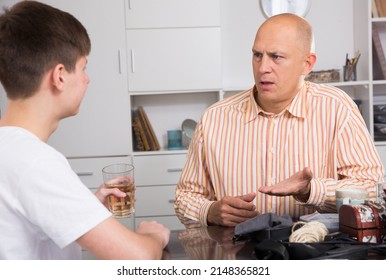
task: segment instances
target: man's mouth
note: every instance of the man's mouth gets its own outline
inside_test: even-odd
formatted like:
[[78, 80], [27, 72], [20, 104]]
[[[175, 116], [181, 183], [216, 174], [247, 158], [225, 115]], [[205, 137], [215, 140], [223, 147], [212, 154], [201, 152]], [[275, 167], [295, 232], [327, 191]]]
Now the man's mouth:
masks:
[[267, 81], [261, 81], [260, 84], [265, 85], [269, 85], [273, 84], [273, 82]]

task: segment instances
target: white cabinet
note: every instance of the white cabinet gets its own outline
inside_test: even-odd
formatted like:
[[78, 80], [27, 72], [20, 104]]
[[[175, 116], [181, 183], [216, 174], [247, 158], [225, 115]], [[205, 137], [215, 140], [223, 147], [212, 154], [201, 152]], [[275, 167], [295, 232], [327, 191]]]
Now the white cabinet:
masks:
[[[0, 119], [3, 115], [7, 104], [7, 100], [5, 91], [1, 84], [0, 85]], [[1, 10], [5, 7], [10, 7], [18, 1], [14, 0], [1, 0], [0, 6], [0, 10]]]
[[158, 152], [133, 152], [133, 162], [136, 167], [137, 202], [136, 223], [145, 220], [156, 220], [173, 229], [184, 228], [175, 215], [173, 207], [174, 192], [185, 161], [186, 150], [176, 151], [167, 151], [167, 130], [180, 129], [183, 121], [189, 118], [197, 121], [203, 111], [219, 99], [219, 93], [222, 86], [220, 0], [126, 0], [126, 34], [128, 77], [128, 85], [130, 98], [131, 110], [135, 110], [138, 106], [142, 106], [153, 128], [161, 148]]
[[129, 73], [129, 90], [133, 92], [139, 91], [143, 92], [150, 91], [191, 91], [205, 89], [221, 89], [221, 31], [220, 27], [208, 27], [206, 28], [185, 28], [163, 29], [133, 29], [127, 30], [127, 42]]
[[130, 150], [130, 135], [129, 130], [124, 128], [130, 127], [129, 97], [127, 93], [127, 74], [125, 46], [125, 27], [124, 0], [107, 1], [75, 0], [58, 1], [52, 0], [44, 0], [43, 2], [69, 12], [75, 16], [87, 29], [91, 40], [92, 46], [91, 54], [88, 58], [87, 72], [90, 78], [90, 83], [78, 115], [64, 120], [59, 125], [58, 129], [48, 142], [68, 157], [113, 156], [128, 155]]
[[185, 228], [183, 224], [179, 220], [176, 215], [174, 209], [175, 194], [176, 184], [165, 186], [153, 186], [145, 187], [147, 186], [137, 187], [136, 194], [136, 206], [135, 221], [136, 225], [145, 220], [154, 220], [161, 223], [167, 227], [171, 230], [176, 230]]
[[[374, 105], [386, 105], [386, 79], [379, 75], [378, 63], [379, 63], [374, 46], [372, 33], [374, 25], [378, 31], [378, 34], [381, 41], [381, 46], [385, 54], [386, 52], [386, 17], [372, 17], [372, 5], [375, 1], [369, 0], [366, 3], [368, 7], [367, 13], [368, 15], [367, 19], [368, 39], [369, 50], [367, 58], [369, 62], [369, 67], [368, 71], [370, 76], [370, 90], [369, 107], [370, 125], [369, 127], [371, 132], [374, 137], [377, 150], [384, 166], [386, 167], [386, 134], [377, 132], [375, 128], [376, 123], [380, 120], [374, 111]], [[380, 125], [386, 126], [385, 122]], [[382, 116], [386, 118], [386, 113]], [[377, 118], [373, 117], [377, 116]]]
[[221, 89], [221, 43], [220, 0], [167, 0], [163, 1], [151, 0], [128, 0], [126, 6], [126, 30], [129, 73], [129, 92], [188, 91], [214, 89]]
[[127, 0], [126, 5], [126, 28], [153, 28], [190, 27], [194, 26], [197, 27], [220, 26], [220, 13], [219, 15], [220, 0], [154, 0]]
[[135, 217], [136, 225], [144, 220], [155, 220], [163, 224], [172, 230], [182, 229], [184, 227], [176, 216], [174, 209], [175, 191], [182, 169], [185, 163], [186, 155], [184, 152], [171, 154], [153, 154], [138, 156], [134, 156], [133, 163], [136, 168], [136, 210]]
[[[170, 216], [175, 215], [174, 207], [173, 206], [175, 199], [175, 185], [169, 185], [167, 186], [147, 186], [137, 187], [136, 192], [136, 218], [140, 217], [155, 216]], [[148, 206], [151, 205], [151, 207]]]
[[[383, 77], [381, 68], [379, 64], [380, 60], [377, 56], [377, 52], [374, 46], [374, 42], [369, 41], [373, 43], [373, 47], [369, 56], [373, 66], [371, 67], [370, 72], [372, 76], [372, 89], [373, 97], [371, 105], [382, 105], [386, 105], [386, 77]], [[381, 158], [384, 163], [386, 162], [386, 155], [385, 151], [386, 139], [386, 133], [382, 132], [375, 127], [386, 127], [386, 121], [381, 119], [386, 118], [386, 112], [382, 112], [378, 114], [376, 114], [375, 108], [372, 106], [372, 114], [377, 117], [372, 119], [374, 123], [373, 130], [376, 142], [379, 147], [377, 147], [380, 154]], [[374, 32], [373, 27], [375, 28], [379, 37], [381, 45], [379, 45], [385, 55], [386, 51], [386, 19], [385, 15], [382, 17], [370, 17], [370, 32]], [[373, 1], [369, 0], [371, 6]], [[372, 39], [371, 35], [369, 40]]]
[[2, 117], [6, 108], [7, 101], [6, 94], [4, 89], [0, 84], [0, 118]]
[[139, 106], [143, 106], [158, 140], [162, 151], [167, 150], [167, 130], [181, 129], [182, 122], [186, 119], [192, 119], [197, 121], [205, 109], [214, 103], [219, 100], [220, 91], [202, 91], [180, 92], [171, 92], [155, 93], [131, 94], [131, 104], [133, 109]]
[[133, 163], [136, 168], [136, 186], [145, 186], [164, 185], [177, 184], [179, 178], [183, 167], [185, 163], [186, 156], [184, 152], [183, 154], [166, 154], [162, 155], [155, 154], [136, 156], [133, 159]]

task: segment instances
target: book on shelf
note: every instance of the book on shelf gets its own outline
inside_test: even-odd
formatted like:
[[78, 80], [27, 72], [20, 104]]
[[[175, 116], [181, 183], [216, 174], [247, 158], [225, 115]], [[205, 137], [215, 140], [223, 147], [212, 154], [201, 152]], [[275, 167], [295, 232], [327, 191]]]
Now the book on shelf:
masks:
[[379, 17], [380, 16], [378, 10], [376, 3], [377, 0], [372, 0], [372, 17], [375, 18]]
[[380, 17], [386, 17], [386, 0], [372, 0], [372, 14], [373, 18]]
[[140, 133], [139, 128], [135, 121], [134, 120], [132, 124], [133, 138], [133, 146], [135, 151], [145, 151], [145, 148], [143, 142], [141, 138], [141, 134]]
[[380, 38], [377, 26], [373, 22], [372, 27], [373, 51], [373, 55], [374, 67], [373, 71], [374, 73], [373, 78], [376, 79], [382, 79], [380, 80], [386, 79], [386, 60], [384, 52]]
[[159, 150], [159, 144], [151, 125], [149, 120], [142, 106], [140, 106], [132, 112], [133, 123], [132, 124], [133, 133], [134, 151], [152, 151]]
[[146, 132], [147, 132], [149, 141], [153, 149], [151, 150], [159, 150], [160, 148], [159, 143], [157, 139], [151, 124], [142, 106], [138, 106], [137, 110], [138, 108], [139, 115], [144, 124]]
[[138, 111], [134, 111], [133, 115], [134, 123], [135, 127], [137, 128], [140, 136], [140, 138], [143, 144], [145, 152], [146, 151], [150, 151], [151, 149], [148, 141], [148, 137], [146, 136], [145, 131], [143, 124], [142, 124], [139, 116]]

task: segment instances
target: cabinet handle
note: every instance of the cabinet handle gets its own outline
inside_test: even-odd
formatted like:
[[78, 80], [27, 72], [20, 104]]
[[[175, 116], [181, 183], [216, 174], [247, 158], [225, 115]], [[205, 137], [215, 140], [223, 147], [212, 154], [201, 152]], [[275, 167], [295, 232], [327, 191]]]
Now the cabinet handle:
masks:
[[167, 172], [171, 173], [174, 172], [182, 172], [182, 168], [169, 168], [171, 169], [167, 169]]
[[134, 49], [131, 49], [131, 67], [132, 73], [135, 73], [135, 69], [134, 54]]
[[169, 199], [169, 201], [167, 202], [174, 204], [176, 200], [174, 199]]
[[131, 10], [131, 0], [128, 0], [128, 9]]
[[122, 74], [121, 63], [121, 52], [122, 51], [118, 50], [118, 68], [119, 74]]
[[78, 172], [76, 173], [79, 177], [84, 176], [93, 176], [93, 172]]

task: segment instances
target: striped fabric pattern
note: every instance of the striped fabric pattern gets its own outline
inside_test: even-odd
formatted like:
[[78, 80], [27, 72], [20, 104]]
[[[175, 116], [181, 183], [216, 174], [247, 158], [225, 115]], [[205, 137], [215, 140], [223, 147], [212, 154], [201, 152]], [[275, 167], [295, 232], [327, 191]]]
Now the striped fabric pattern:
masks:
[[[355, 187], [367, 189], [373, 198], [375, 194], [375, 184], [382, 179], [384, 170], [364, 121], [356, 105], [350, 97], [340, 89], [326, 85], [306, 82], [287, 109], [279, 114], [265, 113], [254, 101], [254, 88], [225, 99], [208, 108], [199, 121], [189, 149], [186, 163], [176, 190], [175, 210], [181, 221], [187, 226], [206, 225], [206, 215], [212, 202], [226, 196], [235, 196], [255, 192], [257, 196], [254, 202], [258, 212], [263, 213], [271, 212], [281, 215], [288, 214], [295, 218], [316, 211], [335, 212], [335, 189], [340, 188]], [[314, 175], [311, 184], [311, 192], [309, 200], [305, 203], [298, 202], [292, 196], [282, 197], [272, 196], [257, 192], [258, 187], [276, 184], [306, 167], [310, 167]]]

